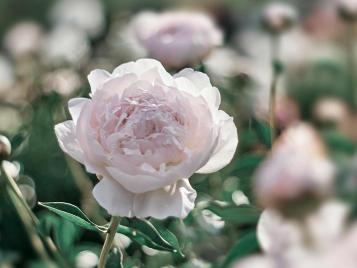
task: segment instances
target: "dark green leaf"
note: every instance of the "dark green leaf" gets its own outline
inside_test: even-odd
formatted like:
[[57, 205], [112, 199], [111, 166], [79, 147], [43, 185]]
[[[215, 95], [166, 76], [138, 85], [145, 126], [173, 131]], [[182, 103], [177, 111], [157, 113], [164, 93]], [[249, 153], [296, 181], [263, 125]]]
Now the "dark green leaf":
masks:
[[250, 205], [243, 205], [237, 206], [233, 204], [220, 204], [216, 202], [212, 202], [206, 209], [207, 209], [211, 211], [215, 214], [219, 216], [225, 221], [227, 221], [235, 224], [244, 225], [249, 225], [256, 224], [259, 218], [260, 214], [260, 210]]
[[268, 123], [267, 122], [259, 121], [255, 119], [252, 120], [252, 125], [256, 132], [258, 137], [263, 144], [267, 147], [270, 148], [271, 146], [271, 136], [270, 127]]
[[138, 244], [147, 246], [154, 249], [168, 251], [175, 253], [178, 253], [182, 255], [182, 253], [178, 245], [177, 239], [173, 237], [176, 237], [172, 233], [168, 231], [164, 232], [161, 228], [157, 229], [151, 222], [147, 220], [137, 219], [131, 219], [127, 225], [128, 226], [120, 225], [117, 232], [119, 232], [127, 236], [132, 240], [138, 243]]
[[255, 231], [250, 233], [249, 233], [242, 237], [233, 247], [228, 253], [226, 257], [222, 266], [222, 268], [226, 268], [230, 266], [233, 262], [237, 261], [242, 258], [250, 254], [259, 250], [259, 245], [256, 236]]
[[356, 150], [356, 146], [353, 141], [348, 138], [345, 136], [337, 132], [332, 131], [328, 131], [324, 133], [323, 132], [323, 136], [325, 141], [332, 152], [341, 151], [339, 152], [344, 152], [351, 155], [354, 154]]
[[52, 202], [40, 203], [39, 201], [39, 205], [47, 209], [69, 221], [81, 227], [89, 230], [105, 232], [105, 228], [103, 226], [99, 226], [94, 223], [77, 207], [71, 204], [62, 202]]
[[261, 163], [265, 156], [264, 155], [256, 154], [247, 154], [240, 157], [235, 161], [234, 166], [234, 170], [233, 168], [234, 175], [238, 176], [247, 175], [251, 175], [260, 163]]
[[105, 267], [108, 268], [123, 268], [122, 258], [122, 254], [120, 250], [116, 247], [114, 247], [112, 251], [109, 253]]

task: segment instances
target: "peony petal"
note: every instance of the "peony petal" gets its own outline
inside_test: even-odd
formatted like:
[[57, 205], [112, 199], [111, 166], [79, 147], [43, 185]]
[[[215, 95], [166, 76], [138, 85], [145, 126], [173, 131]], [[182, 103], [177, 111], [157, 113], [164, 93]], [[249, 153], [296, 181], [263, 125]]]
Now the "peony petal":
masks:
[[[122, 76], [125, 74], [129, 73], [133, 73], [139, 76], [140, 77], [141, 75], [154, 68], [157, 68], [158, 72], [158, 77], [160, 77], [164, 84], [165, 84], [169, 86], [173, 85], [173, 80], [172, 76], [168, 73], [159, 61], [152, 59], [140, 59], [135, 62], [131, 62], [123, 64], [117, 67], [113, 72], [113, 76], [118, 77]], [[156, 79], [156, 78], [152, 81], [153, 83]]]
[[153, 217], [159, 219], [163, 219], [172, 216], [172, 217], [185, 218], [188, 214], [194, 207], [194, 202], [196, 198], [196, 192], [191, 186], [188, 179], [183, 179], [178, 181], [172, 185], [153, 191], [141, 194], [136, 194], [134, 202], [134, 212], [136, 217], [142, 218], [149, 217]]
[[111, 74], [108, 72], [104, 70], [101, 69], [97, 69], [92, 71], [91, 72], [88, 76], [88, 80], [90, 85], [92, 94], [95, 93], [96, 90], [100, 89], [105, 82], [109, 79], [111, 78]]
[[228, 164], [229, 164], [233, 157], [237, 147], [238, 143], [238, 135], [237, 130], [232, 117], [229, 117], [224, 111], [219, 111], [218, 115], [220, 119], [220, 125], [221, 123], [219, 140], [213, 153], [211, 157], [207, 163], [196, 172], [199, 173], [210, 173], [215, 172], [219, 170]]
[[106, 209], [109, 214], [115, 216], [127, 217], [131, 217], [135, 216], [133, 213], [133, 209], [134, 195], [123, 188], [120, 184], [113, 180], [108, 178], [104, 178], [93, 188], [93, 194], [99, 205]]
[[167, 185], [171, 181], [168, 181], [153, 175], [153, 176], [141, 174], [137, 175], [131, 175], [127, 173], [121, 172], [118, 168], [114, 167], [107, 167], [106, 169], [113, 178], [115, 180], [121, 184], [125, 188], [129, 191], [133, 193], [141, 193], [161, 188]]
[[219, 90], [215, 87], [206, 87], [208, 88], [204, 88], [201, 92], [201, 94], [203, 97], [207, 102], [211, 108], [212, 111], [216, 112], [219, 107], [221, 102], [221, 98]]
[[57, 137], [60, 146], [63, 151], [68, 154], [77, 161], [81, 163], [84, 163], [84, 155], [82, 150], [79, 145], [76, 135], [74, 122], [72, 120], [68, 120], [55, 126], [55, 133]]
[[85, 103], [89, 101], [89, 99], [85, 98], [72, 98], [74, 99], [70, 99], [68, 103], [68, 108], [71, 116], [74, 122], [74, 124], [76, 124], [83, 107]]
[[196, 86], [199, 91], [203, 90], [203, 89], [208, 87], [212, 87], [209, 77], [205, 74], [201, 72], [195, 71], [191, 68], [186, 68], [173, 76], [175, 77], [173, 78], [184, 77], [188, 79]]
[[194, 83], [185, 77], [177, 77], [176, 79], [175, 77], [175, 82], [178, 89], [182, 91], [186, 92], [196, 97], [200, 95], [200, 91], [194, 84]]

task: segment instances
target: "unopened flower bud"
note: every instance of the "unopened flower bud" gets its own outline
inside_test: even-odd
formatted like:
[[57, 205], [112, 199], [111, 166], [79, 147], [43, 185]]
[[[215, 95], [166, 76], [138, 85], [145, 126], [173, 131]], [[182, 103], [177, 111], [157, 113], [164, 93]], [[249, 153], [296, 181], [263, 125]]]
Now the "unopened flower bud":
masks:
[[335, 168], [328, 158], [323, 144], [316, 133], [313, 128], [305, 124], [299, 124], [288, 129], [283, 133], [274, 145], [272, 152], [258, 169], [255, 175], [256, 180], [255, 191], [259, 202], [262, 206], [277, 209], [285, 216], [290, 217], [301, 217], [316, 209], [323, 200], [330, 196], [333, 184], [333, 179]]
[[357, 20], [357, 0], [339, 0], [337, 6], [337, 10], [339, 15], [341, 19], [347, 22], [353, 22]]
[[291, 6], [287, 4], [283, 3], [272, 3], [267, 5], [264, 10], [262, 16], [262, 22], [263, 26], [268, 32], [276, 34], [289, 30], [294, 24], [297, 19], [297, 14], [295, 9]]
[[1, 135], [0, 136], [0, 161], [7, 159], [10, 156], [11, 152], [11, 146], [10, 142], [5, 136]]

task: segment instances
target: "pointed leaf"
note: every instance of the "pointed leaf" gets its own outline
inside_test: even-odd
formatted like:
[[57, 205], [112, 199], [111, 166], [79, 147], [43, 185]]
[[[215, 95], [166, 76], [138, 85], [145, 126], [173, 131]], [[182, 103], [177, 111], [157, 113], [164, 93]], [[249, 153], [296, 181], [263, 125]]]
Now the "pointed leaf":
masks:
[[259, 250], [259, 245], [256, 236], [255, 231], [254, 231], [247, 234], [240, 239], [233, 247], [229, 252], [222, 266], [222, 268], [226, 268], [230, 267], [232, 263], [250, 254]]
[[43, 207], [62, 217], [67, 220], [81, 227], [89, 230], [96, 231], [105, 232], [105, 228], [103, 226], [99, 226], [92, 222], [84, 213], [84, 212], [74, 205], [70, 204], [71, 203], [57, 202], [51, 202], [41, 203], [39, 202], [38, 204]]

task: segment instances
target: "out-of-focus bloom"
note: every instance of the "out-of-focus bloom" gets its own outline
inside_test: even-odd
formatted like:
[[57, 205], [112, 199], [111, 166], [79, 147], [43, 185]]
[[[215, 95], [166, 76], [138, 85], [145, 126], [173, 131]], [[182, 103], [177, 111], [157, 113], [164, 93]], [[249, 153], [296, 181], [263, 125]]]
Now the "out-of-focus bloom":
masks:
[[43, 77], [43, 79], [42, 83], [44, 92], [47, 93], [54, 91], [63, 96], [69, 96], [73, 94], [81, 85], [81, 81], [79, 76], [77, 73], [70, 69], [59, 69], [47, 74]]
[[254, 78], [254, 75], [256, 71], [250, 59], [246, 57], [241, 56], [234, 50], [230, 48], [226, 47], [214, 49], [212, 52], [203, 62], [207, 72], [213, 80], [223, 85], [227, 85], [233, 79], [240, 78], [249, 80]]
[[85, 251], [82, 251], [77, 255], [75, 260], [76, 264], [76, 267], [81, 268], [92, 268], [97, 266], [99, 259], [97, 255], [93, 252], [88, 250], [83, 250]]
[[337, 9], [339, 14], [342, 19], [348, 22], [352, 22], [356, 21], [357, 17], [357, 1], [355, 0], [340, 0], [338, 1], [337, 2]]
[[8, 158], [10, 156], [11, 152], [11, 146], [10, 142], [6, 136], [0, 135], [0, 161], [1, 161]]
[[293, 210], [290, 208], [298, 204], [302, 209], [305, 201], [308, 207], [314, 207], [313, 204], [331, 194], [333, 182], [334, 171], [334, 167], [327, 157], [324, 145], [313, 128], [306, 124], [302, 123], [288, 128], [277, 140], [270, 155], [258, 169], [255, 175], [256, 178], [255, 189], [257, 197], [262, 206], [276, 208], [281, 211], [298, 215], [298, 211]]
[[56, 65], [67, 64], [80, 65], [83, 61], [87, 59], [89, 51], [89, 43], [87, 37], [84, 32], [80, 30], [73, 27], [65, 26], [62, 25], [57, 27], [51, 32], [46, 37], [43, 44], [43, 53], [42, 57], [44, 62], [50, 65]]
[[6, 161], [6, 159], [3, 163], [4, 168], [8, 174], [10, 176], [14, 179], [17, 180], [19, 176], [20, 170], [20, 168], [19, 163], [15, 162]]
[[[353, 251], [355, 250], [355, 242], [351, 243], [355, 228], [353, 227], [346, 232], [346, 223], [349, 210], [346, 204], [336, 200], [332, 200], [323, 204], [320, 209], [313, 214], [307, 217], [304, 225], [299, 221], [288, 220], [281, 216], [278, 212], [271, 210], [265, 210], [258, 221], [257, 234], [258, 241], [264, 254], [251, 257], [239, 262], [233, 267], [238, 268], [246, 267], [253, 268], [281, 267], [288, 268], [306, 268], [321, 267], [328, 268], [336, 267], [337, 256], [341, 257], [344, 251], [343, 258], [340, 257], [341, 267], [349, 268], [352, 263], [357, 264]], [[306, 235], [310, 236], [306, 242]], [[330, 266], [331, 262], [335, 264]]]
[[9, 91], [13, 85], [15, 81], [15, 76], [13, 67], [9, 60], [4, 57], [5, 56], [0, 55], [0, 99], [3, 99], [2, 95]]
[[285, 3], [281, 2], [274, 2], [276, 3], [271, 3], [267, 5], [263, 11], [262, 17], [262, 21], [264, 28], [268, 31], [272, 33], [280, 33], [285, 31], [291, 28], [297, 19], [297, 13], [295, 9], [291, 6]]
[[[232, 265], [231, 268], [275, 268], [277, 267], [277, 263], [271, 258], [262, 256], [253, 256], [237, 262]], [[289, 268], [290, 267], [284, 266], [282, 267], [287, 268]]]
[[29, 22], [22, 22], [14, 25], [7, 33], [4, 39], [4, 44], [5, 48], [9, 51], [12, 56], [16, 58], [20, 58], [26, 56], [37, 53], [41, 46], [43, 35], [42, 29], [40, 25], [35, 22]]
[[105, 21], [104, 10], [101, 1], [95, 0], [61, 0], [56, 2], [51, 12], [51, 19], [57, 24], [65, 24], [70, 26], [79, 28], [85, 32], [91, 37], [95, 37], [99, 35], [102, 31], [104, 27]]
[[220, 95], [218, 89], [212, 86], [207, 75], [186, 68], [172, 77], [157, 60], [144, 59], [121, 65], [111, 74], [103, 70], [93, 70], [88, 77], [92, 90], [91, 99], [77, 98], [69, 100], [69, 110], [73, 119], [56, 125], [55, 130], [61, 148], [75, 159], [84, 164], [88, 172], [97, 174], [100, 180], [93, 190], [94, 196], [97, 200], [111, 215], [164, 218], [169, 216], [184, 217], [193, 209], [196, 193], [189, 183], [188, 178], [194, 173], [209, 173], [217, 171], [229, 163], [233, 156], [238, 142], [237, 131], [232, 118], [219, 109]]
[[262, 213], [258, 223], [257, 230], [257, 237], [261, 248], [265, 253], [273, 255], [280, 254], [285, 251], [285, 255], [287, 251], [296, 250], [296, 246], [301, 243], [301, 235], [298, 227], [296, 223], [285, 220], [279, 213], [273, 210], [267, 209]]
[[249, 204], [250, 203], [248, 197], [241, 191], [237, 191], [239, 190], [232, 192], [232, 200], [237, 206], [245, 204]]
[[347, 134], [350, 130], [351, 126], [351, 121], [352, 115], [346, 103], [341, 100], [337, 98], [331, 97], [325, 97], [318, 100], [313, 109], [313, 113], [314, 117], [318, 122], [328, 124], [332, 124], [340, 131]]
[[9, 106], [2, 105], [1, 107], [0, 105], [0, 123], [1, 121], [0, 128], [0, 133], [5, 133], [10, 135], [14, 135], [18, 130], [22, 124], [23, 122], [23, 116], [19, 111], [19, 110], [13, 107]]
[[206, 56], [210, 53], [212, 49], [222, 43], [222, 32], [215, 26], [213, 21], [206, 14], [180, 11], [178, 12], [167, 12], [160, 14], [144, 12], [136, 16], [132, 22], [132, 28], [142, 46], [146, 49], [149, 56], [159, 60], [166, 66], [172, 68], [179, 68], [187, 66], [191, 66], [198, 63]]
[[210, 211], [206, 209], [204, 209], [204, 211], [203, 209], [199, 218], [198, 218], [203, 228], [204, 228], [208, 231], [212, 232], [213, 233], [218, 233], [216, 232], [220, 230], [225, 226], [225, 222], [222, 219], [222, 218]]

